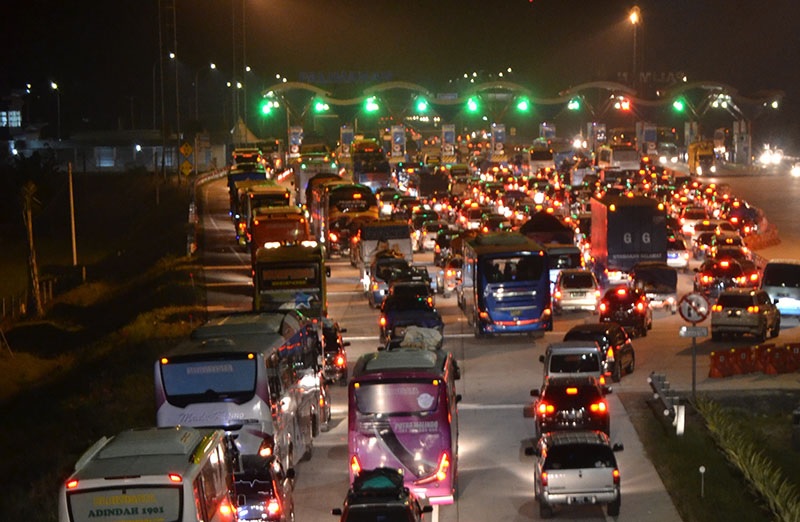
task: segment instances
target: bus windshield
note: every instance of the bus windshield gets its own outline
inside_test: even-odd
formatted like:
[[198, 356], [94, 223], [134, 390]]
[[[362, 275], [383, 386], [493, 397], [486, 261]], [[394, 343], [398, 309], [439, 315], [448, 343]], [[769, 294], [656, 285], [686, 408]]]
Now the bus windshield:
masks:
[[[434, 385], [431, 380], [421, 382], [402, 382], [369, 384], [360, 386], [357, 390], [355, 396], [356, 405], [360, 414], [370, 415], [375, 414], [394, 415], [398, 414], [409, 415], [423, 415], [435, 411], [438, 405], [438, 386]], [[433, 432], [439, 429], [434, 422]]]
[[204, 357], [196, 356], [183, 360], [178, 358], [160, 366], [167, 400], [172, 404], [179, 406], [200, 402], [210, 402], [229, 401], [239, 403], [245, 402], [251, 398], [255, 392], [256, 370], [256, 360], [248, 357], [248, 353], [220, 358], [209, 359]]

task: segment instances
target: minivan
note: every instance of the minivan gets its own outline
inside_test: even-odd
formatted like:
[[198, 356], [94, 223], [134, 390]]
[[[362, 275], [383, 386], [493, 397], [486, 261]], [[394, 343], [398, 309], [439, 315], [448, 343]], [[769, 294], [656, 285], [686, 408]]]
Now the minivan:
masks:
[[776, 259], [768, 262], [763, 271], [760, 287], [767, 292], [772, 302], [776, 304], [782, 316], [800, 316], [800, 260], [794, 259]]

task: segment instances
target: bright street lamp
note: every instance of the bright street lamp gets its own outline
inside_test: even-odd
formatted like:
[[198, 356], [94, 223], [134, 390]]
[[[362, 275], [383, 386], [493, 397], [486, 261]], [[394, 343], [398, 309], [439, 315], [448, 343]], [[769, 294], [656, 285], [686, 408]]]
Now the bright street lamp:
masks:
[[60, 91], [57, 83], [53, 81], [50, 85], [51, 89], [56, 92], [57, 100], [57, 137], [58, 141], [61, 141], [61, 121], [60, 98]]

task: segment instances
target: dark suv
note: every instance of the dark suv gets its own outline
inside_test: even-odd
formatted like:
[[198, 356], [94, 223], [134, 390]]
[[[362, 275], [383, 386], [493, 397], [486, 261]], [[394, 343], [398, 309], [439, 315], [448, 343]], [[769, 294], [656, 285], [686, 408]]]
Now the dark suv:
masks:
[[531, 390], [531, 396], [535, 397], [534, 407], [536, 427], [538, 436], [554, 431], [571, 430], [598, 430], [610, 435], [610, 416], [605, 394], [611, 392], [609, 388], [602, 387], [594, 377], [552, 377], [547, 379], [540, 390]]
[[432, 513], [432, 506], [428, 504], [423, 505], [415, 494], [404, 486], [403, 477], [397, 470], [386, 468], [378, 468], [370, 470], [363, 470], [355, 479], [345, 498], [343, 508], [334, 508], [331, 514], [340, 516], [340, 522], [384, 521], [389, 522], [418, 522], [423, 520], [424, 513]]
[[600, 313], [600, 322], [617, 322], [630, 332], [634, 332], [643, 337], [647, 335], [648, 330], [652, 329], [652, 309], [648, 298], [641, 289], [618, 286], [607, 290], [602, 298], [598, 308]]
[[579, 341], [594, 340], [601, 349], [602, 357], [602, 368], [604, 375], [609, 373], [613, 382], [620, 382], [623, 373], [633, 373], [635, 366], [635, 352], [629, 336], [623, 327], [615, 322], [579, 324], [574, 326], [565, 334], [564, 341]]

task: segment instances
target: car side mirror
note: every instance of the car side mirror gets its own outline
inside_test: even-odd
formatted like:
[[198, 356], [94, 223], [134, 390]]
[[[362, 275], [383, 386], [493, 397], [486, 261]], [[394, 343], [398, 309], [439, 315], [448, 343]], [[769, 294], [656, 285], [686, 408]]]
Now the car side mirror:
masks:
[[295, 479], [296, 475], [295, 469], [293, 468], [288, 468], [290, 469], [286, 470], [285, 475], [286, 478], [291, 480]]
[[347, 333], [347, 329], [345, 328], [340, 328], [339, 331], [341, 333]]
[[461, 394], [457, 394], [455, 400], [456, 398], [456, 403], [457, 403], [461, 402], [462, 398], [462, 396]]
[[539, 362], [544, 363], [545, 361], [545, 357], [544, 355], [540, 355], [539, 358]]
[[340, 508], [333, 508], [331, 511], [332, 516], [333, 515], [340, 516], [342, 515], [342, 509]]
[[613, 393], [613, 388], [608, 386], [602, 386], [601, 389], [604, 395]]
[[533, 397], [539, 397], [540, 395], [540, 390], [538, 389], [531, 389], [530, 392], [530, 396]]
[[429, 513], [433, 512], [433, 506], [429, 504], [426, 504], [422, 509], [422, 513]]
[[612, 447], [612, 451], [616, 452], [625, 450], [624, 449], [624, 445], [621, 443], [614, 443]]
[[344, 341], [343, 343], [343, 347], [347, 347], [351, 345], [351, 342], [349, 341]]
[[540, 454], [537, 447], [535, 446], [531, 446], [533, 447], [526, 447], [524, 450], [526, 456], [537, 456]]

